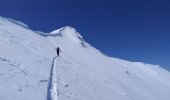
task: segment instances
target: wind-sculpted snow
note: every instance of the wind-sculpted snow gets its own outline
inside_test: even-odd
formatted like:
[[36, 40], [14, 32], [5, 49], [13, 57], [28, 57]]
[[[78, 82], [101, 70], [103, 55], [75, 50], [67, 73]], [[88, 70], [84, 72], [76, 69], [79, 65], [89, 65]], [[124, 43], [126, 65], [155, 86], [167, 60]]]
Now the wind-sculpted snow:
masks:
[[8, 20], [13, 23], [22, 27], [29, 29], [29, 27], [25, 24], [19, 21], [12, 19], [8, 18], [0, 17], [1, 19], [5, 19]]
[[[162, 68], [158, 65], [147, 64], [138, 62], [132, 62], [106, 56], [86, 42], [80, 34], [73, 28], [67, 26], [51, 32], [47, 33], [33, 31], [20, 25], [17, 21], [9, 20], [6, 18], [1, 17], [0, 20], [0, 91], [0, 100], [169, 100], [170, 94], [170, 73]], [[61, 47], [61, 52], [60, 56], [53, 60], [56, 55], [55, 47]]]

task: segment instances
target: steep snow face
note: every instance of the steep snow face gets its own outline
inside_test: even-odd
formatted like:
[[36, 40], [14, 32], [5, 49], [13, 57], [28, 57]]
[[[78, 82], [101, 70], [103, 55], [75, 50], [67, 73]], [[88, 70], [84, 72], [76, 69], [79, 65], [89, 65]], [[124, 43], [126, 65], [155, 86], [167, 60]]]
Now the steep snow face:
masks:
[[[137, 62], [131, 62], [119, 59], [106, 56], [83, 40], [83, 37], [73, 28], [67, 26], [51, 32], [50, 33], [36, 32], [24, 27], [23, 25], [15, 24], [17, 23], [2, 17], [0, 17], [0, 81], [0, 99], [5, 100], [169, 100], [170, 92], [170, 73], [157, 65], [154, 65]], [[61, 54], [57, 58], [55, 48], [60, 46], [61, 50]]]

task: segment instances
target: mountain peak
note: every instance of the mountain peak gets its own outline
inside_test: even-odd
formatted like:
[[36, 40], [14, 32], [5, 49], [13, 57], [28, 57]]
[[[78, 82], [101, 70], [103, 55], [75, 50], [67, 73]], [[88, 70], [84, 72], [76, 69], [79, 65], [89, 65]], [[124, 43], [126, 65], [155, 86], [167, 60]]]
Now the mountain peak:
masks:
[[79, 32], [76, 32], [78, 31], [74, 28], [70, 26], [66, 26], [61, 28], [60, 28], [49, 33], [50, 35], [55, 36], [60, 36], [64, 38], [66, 38], [67, 42], [68, 41], [70, 40], [80, 44], [84, 47], [86, 47], [87, 42], [86, 44], [83, 38]]
[[82, 37], [76, 30], [76, 29], [70, 26], [67, 26], [60, 28], [49, 33], [54, 35], [55, 33], [56, 35], [59, 34], [63, 35], [64, 36], [68, 36], [81, 37], [82, 39]]
[[54, 34], [56, 34], [63, 30], [69, 30], [76, 31], [75, 28], [74, 28], [70, 26], [64, 26], [64, 27], [57, 29], [49, 33]]

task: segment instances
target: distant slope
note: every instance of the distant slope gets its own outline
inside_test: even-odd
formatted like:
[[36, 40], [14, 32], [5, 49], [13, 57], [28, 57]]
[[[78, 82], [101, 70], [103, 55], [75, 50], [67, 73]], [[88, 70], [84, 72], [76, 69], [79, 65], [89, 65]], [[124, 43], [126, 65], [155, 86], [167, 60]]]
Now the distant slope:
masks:
[[57, 86], [57, 99], [60, 100], [169, 100], [170, 96], [170, 73], [157, 65], [154, 65], [137, 62], [131, 62], [115, 58], [105, 56], [98, 50], [93, 47], [85, 41], [84, 41], [82, 36], [72, 27], [64, 27], [54, 31], [50, 33], [36, 32], [29, 29], [26, 25], [16, 21], [10, 20], [6, 18], [0, 17], [0, 81], [0, 100], [47, 100], [48, 96], [49, 88], [49, 82], [51, 78], [51, 65], [53, 64], [53, 60], [56, 55], [55, 49], [58, 45], [61, 49], [61, 56], [57, 58], [55, 64], [57, 80], [52, 84]]

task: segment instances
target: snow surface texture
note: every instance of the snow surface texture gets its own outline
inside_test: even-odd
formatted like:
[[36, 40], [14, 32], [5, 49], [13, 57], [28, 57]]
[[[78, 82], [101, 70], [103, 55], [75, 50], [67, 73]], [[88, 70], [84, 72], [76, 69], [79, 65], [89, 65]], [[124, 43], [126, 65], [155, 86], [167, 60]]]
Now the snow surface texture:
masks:
[[[46, 33], [34, 31], [30, 30], [26, 25], [20, 22], [6, 18], [0, 17], [0, 100], [170, 100], [170, 73], [157, 65], [154, 65], [137, 62], [131, 62], [119, 59], [106, 56], [83, 40], [83, 38], [74, 28], [68, 27], [64, 27], [54, 31], [50, 33]], [[61, 56], [57, 58], [55, 48], [60, 46], [61, 50]]]
[[58, 100], [58, 89], [57, 86], [58, 88], [57, 83], [58, 83], [57, 80], [57, 75], [56, 71], [57, 73], [56, 64], [57, 60], [58, 60], [56, 56], [53, 60], [53, 63], [51, 67], [51, 71], [49, 83], [48, 90], [47, 94], [48, 92], [47, 100]]

